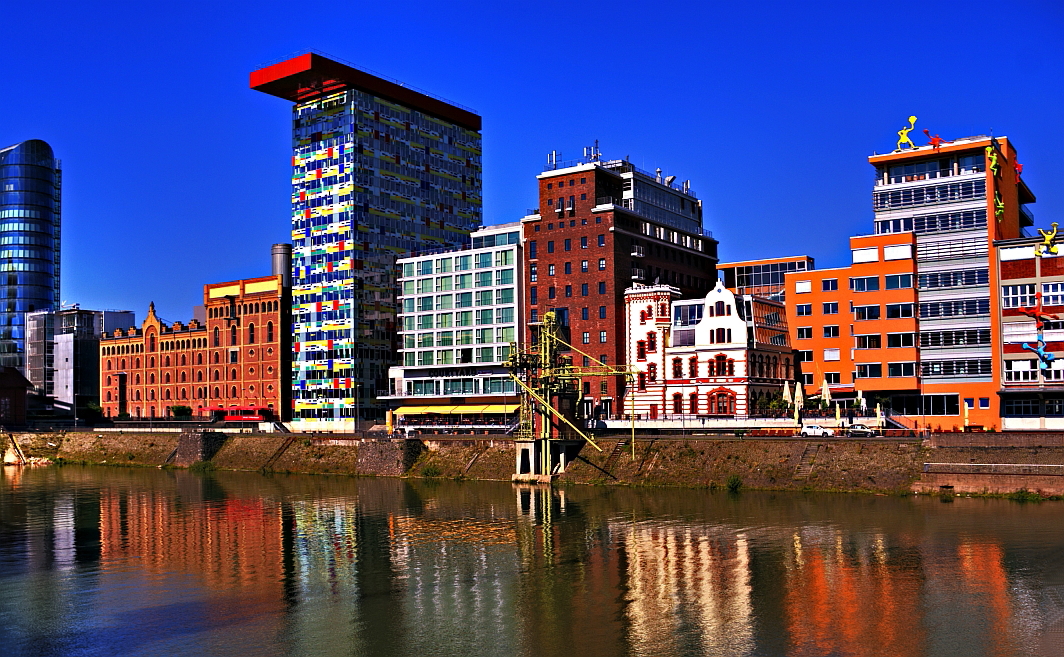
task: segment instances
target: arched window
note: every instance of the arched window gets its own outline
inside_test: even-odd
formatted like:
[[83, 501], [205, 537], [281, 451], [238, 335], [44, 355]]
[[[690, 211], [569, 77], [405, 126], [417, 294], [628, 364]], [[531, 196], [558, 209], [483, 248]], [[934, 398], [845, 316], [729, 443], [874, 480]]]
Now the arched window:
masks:
[[202, 365], [203, 363], [203, 357], [202, 353], [198, 354], [197, 353], [196, 364], [198, 365]]
[[237, 371], [234, 367], [231, 371], [231, 380], [235, 380], [238, 378]]
[[220, 391], [218, 387], [216, 386], [213, 391], [214, 395], [214, 398], [220, 398]]
[[219, 370], [215, 369], [214, 372], [213, 380], [217, 381], [220, 380], [220, 374]]
[[197, 383], [198, 382], [202, 382], [203, 378], [203, 372], [201, 371], [197, 371], [196, 376]]
[[267, 342], [274, 342], [274, 327], [273, 322], [268, 322], [267, 327], [267, 339], [266, 337]]
[[716, 328], [716, 338], [715, 342], [719, 344], [719, 343], [723, 343], [727, 342], [726, 329], [722, 328]]
[[784, 358], [784, 374], [783, 378], [788, 381], [792, 379], [791, 364], [789, 358]]
[[112, 384], [112, 380], [111, 376], [107, 376], [106, 379], [106, 384], [107, 386], [111, 386]]
[[773, 355], [771, 365], [771, 378], [779, 378], [779, 368], [778, 357], [774, 356]]
[[149, 409], [149, 417], [155, 417], [155, 407], [153, 406], [152, 405]]
[[678, 415], [683, 413], [683, 397], [681, 393], [673, 393], [673, 413]]
[[650, 363], [647, 368], [648, 378], [649, 382], [655, 382], [657, 378], [657, 365], [654, 363]]
[[682, 378], [683, 373], [682, 360], [681, 358], [672, 358], [672, 378], [677, 379]]
[[647, 335], [647, 348], [646, 346], [648, 352], [656, 352], [656, 332], [648, 332]]
[[253, 323], [248, 325], [247, 333], [248, 339], [248, 344], [255, 344], [255, 326]]
[[152, 352], [156, 351], [156, 338], [154, 334], [149, 336], [149, 344], [148, 351]]
[[213, 331], [213, 347], [220, 347], [220, 329], [216, 326]]
[[233, 385], [230, 390], [230, 398], [237, 398], [238, 394], [237, 393], [237, 388]]
[[165, 396], [165, 400], [171, 400], [171, 390], [166, 388], [164, 398]]
[[125, 370], [126, 368], [126, 362], [124, 358], [120, 360], [120, 369]]
[[[141, 360], [139, 357], [135, 359], [135, 367], [140, 370], [141, 364]], [[151, 367], [154, 367], [154, 357], [152, 357], [151, 362]]]
[[182, 366], [186, 366], [187, 364], [187, 358], [185, 354], [182, 354], [180, 358], [180, 365]]
[[137, 390], [139, 391], [135, 391], [135, 401], [141, 401], [141, 391]]
[[109, 372], [112, 368], [112, 362], [111, 360], [107, 360], [106, 367]]
[[166, 356], [164, 360], [164, 366], [169, 368], [171, 364], [171, 360], [169, 356]]
[[108, 402], [112, 401], [112, 395], [111, 391], [107, 391], [106, 396], [106, 401]]
[[155, 374], [156, 373], [152, 372], [148, 374], [148, 383], [150, 384], [154, 384], [155, 382]]
[[140, 385], [141, 381], [141, 377], [139, 373], [135, 375], [135, 385]]
[[259, 303], [255, 303], [254, 306], [254, 313], [259, 313], [260, 311], [260, 305]]
[[230, 345], [233, 346], [237, 345], [238, 333], [235, 325], [230, 328]]
[[646, 342], [641, 340], [637, 342], [637, 346], [636, 350], [637, 360], [641, 361], [646, 359]]
[[734, 363], [735, 363], [734, 359], [728, 359], [727, 364], [727, 376], [734, 376]]
[[150, 389], [149, 392], [148, 397], [149, 395], [149, 400], [155, 400], [156, 398], [156, 394], [154, 389]]
[[698, 395], [695, 391], [689, 394], [690, 412], [691, 415], [697, 415], [699, 411]]
[[646, 311], [642, 310], [640, 310], [640, 324], [645, 324], [647, 318]]
[[187, 393], [187, 389], [183, 388], [182, 388], [180, 393], [180, 397], [183, 401], [184, 400], [188, 399]]
[[699, 376], [699, 372], [698, 361], [697, 356], [692, 356], [689, 360], [689, 366], [690, 378], [696, 378]]
[[725, 303], [722, 301], [717, 301], [715, 304], [715, 316], [725, 316]]
[[642, 372], [638, 372], [638, 388], [641, 392], [646, 390], [646, 373]]
[[171, 381], [171, 374], [167, 371], [164, 376], [165, 380], [165, 383], [169, 384]]
[[735, 411], [735, 397], [733, 392], [729, 391], [718, 391], [710, 394], [710, 406], [709, 413], [715, 415], [734, 415]]
[[185, 381], [186, 383], [186, 373], [187, 372], [183, 371], [180, 374], [180, 382], [184, 383]]

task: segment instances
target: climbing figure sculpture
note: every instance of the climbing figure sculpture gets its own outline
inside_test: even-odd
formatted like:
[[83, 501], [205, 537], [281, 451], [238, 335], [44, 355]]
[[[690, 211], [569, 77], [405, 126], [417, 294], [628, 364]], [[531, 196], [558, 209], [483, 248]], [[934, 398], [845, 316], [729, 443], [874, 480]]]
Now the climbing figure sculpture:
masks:
[[999, 192], [995, 191], [994, 198], [994, 205], [995, 209], [994, 212], [996, 219], [1000, 222], [1005, 210], [1005, 206], [1000, 196]]
[[934, 148], [932, 149], [936, 152], [940, 151], [940, 148], [943, 143], [949, 143], [948, 141], [943, 139], [937, 134], [933, 136], [929, 133], [931, 132], [927, 129], [922, 130], [929, 139], [929, 144]]
[[997, 152], [993, 147], [987, 146], [985, 149], [989, 162], [989, 167], [995, 176], [998, 176], [1000, 168], [999, 166]]
[[1042, 338], [1042, 334], [1038, 333], [1037, 347], [1033, 347], [1029, 344], [1025, 343], [1021, 347], [1032, 352], [1039, 358], [1039, 368], [1042, 370], [1048, 370], [1051, 364], [1056, 358], [1054, 354], [1045, 351], [1046, 343]]
[[1058, 225], [1056, 221], [1051, 224], [1052, 230], [1048, 232], [1041, 229], [1037, 229], [1044, 240], [1035, 246], [1034, 254], [1037, 258], [1046, 255], [1058, 255], [1058, 247], [1054, 244], [1058, 233]]
[[1046, 344], [1043, 331], [1045, 321], [1049, 319], [1056, 319], [1060, 316], [1047, 314], [1042, 311], [1042, 302], [1041, 293], [1037, 292], [1034, 297], [1035, 305], [1030, 308], [1020, 308], [1019, 313], [1034, 318], [1036, 322], [1036, 347], [1026, 343], [1022, 343], [1022, 349], [1031, 351], [1039, 358], [1039, 370], [1048, 370], [1052, 362], [1056, 359], [1055, 355], [1045, 350]]
[[903, 128], [897, 132], [899, 138], [894, 152], [901, 152], [903, 145], [907, 144], [909, 148], [915, 149], [917, 147], [908, 134], [915, 128], [916, 116], [909, 116], [909, 126]]

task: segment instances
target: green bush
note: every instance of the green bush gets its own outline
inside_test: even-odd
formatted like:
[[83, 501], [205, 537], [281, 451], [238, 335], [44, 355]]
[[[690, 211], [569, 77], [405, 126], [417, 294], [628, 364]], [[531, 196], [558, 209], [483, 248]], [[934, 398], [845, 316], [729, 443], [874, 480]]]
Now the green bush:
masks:
[[192, 472], [204, 474], [209, 473], [214, 471], [215, 467], [213, 463], [209, 461], [198, 461], [189, 466], [189, 471]]
[[190, 406], [177, 405], [169, 407], [171, 415], [176, 418], [182, 418], [191, 417], [193, 413], [193, 409]]
[[727, 488], [729, 492], [734, 493], [739, 492], [743, 484], [742, 478], [736, 474], [732, 474], [727, 481]]
[[425, 477], [438, 477], [442, 475], [442, 472], [440, 468], [434, 464], [428, 464], [421, 469], [421, 475]]

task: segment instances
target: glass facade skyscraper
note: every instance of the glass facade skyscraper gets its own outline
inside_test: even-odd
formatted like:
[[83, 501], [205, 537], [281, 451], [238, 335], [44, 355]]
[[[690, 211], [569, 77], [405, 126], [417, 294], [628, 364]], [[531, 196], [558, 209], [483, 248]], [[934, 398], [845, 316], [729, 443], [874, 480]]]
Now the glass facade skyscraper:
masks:
[[50, 146], [42, 140], [28, 140], [0, 150], [0, 366], [25, 367], [25, 313], [56, 307], [60, 298], [60, 212], [61, 169]]
[[356, 416], [379, 417], [383, 411], [376, 398], [388, 392], [387, 367], [397, 363], [396, 257], [467, 245], [470, 232], [481, 225], [481, 150], [480, 117], [471, 111], [316, 54], [306, 54], [251, 73], [252, 88], [293, 102], [292, 206], [293, 268], [292, 292], [294, 421], [310, 428], [341, 428]]

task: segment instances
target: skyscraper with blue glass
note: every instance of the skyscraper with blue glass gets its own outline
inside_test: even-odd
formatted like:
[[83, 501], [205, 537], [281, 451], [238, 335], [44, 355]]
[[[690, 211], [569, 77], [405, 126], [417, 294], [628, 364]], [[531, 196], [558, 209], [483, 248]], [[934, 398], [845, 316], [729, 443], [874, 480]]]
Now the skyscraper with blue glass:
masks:
[[396, 257], [468, 245], [470, 232], [481, 225], [481, 118], [470, 110], [311, 52], [251, 73], [251, 88], [293, 102], [292, 227], [293, 419], [303, 429], [350, 429], [353, 417], [378, 418], [384, 409], [375, 400], [388, 392], [387, 368], [397, 363], [396, 296], [397, 280]]
[[33, 139], [0, 149], [0, 366], [25, 368], [25, 316], [27, 312], [57, 307], [59, 301], [60, 279], [61, 173], [60, 164], [49, 145], [44, 141]]

